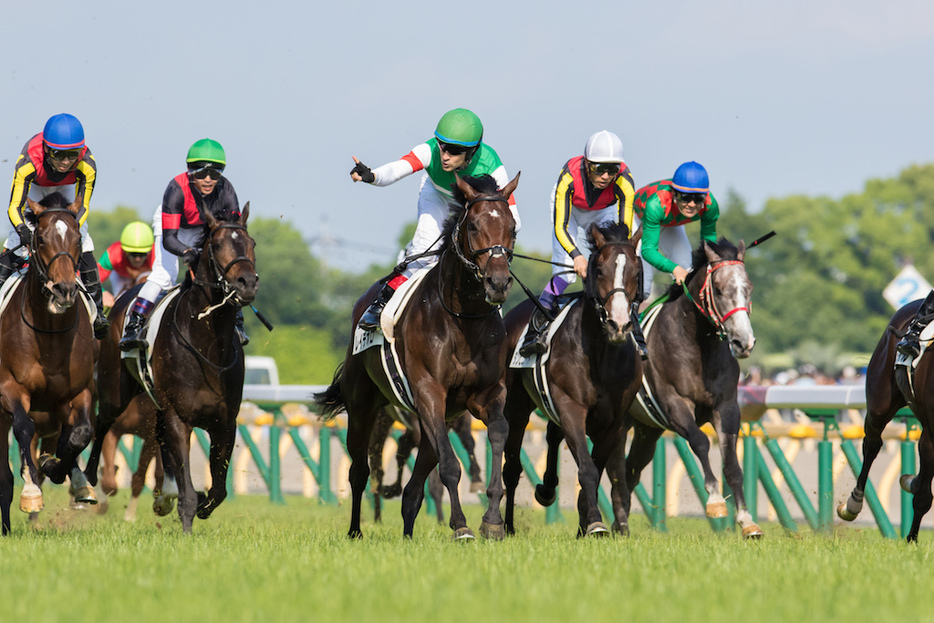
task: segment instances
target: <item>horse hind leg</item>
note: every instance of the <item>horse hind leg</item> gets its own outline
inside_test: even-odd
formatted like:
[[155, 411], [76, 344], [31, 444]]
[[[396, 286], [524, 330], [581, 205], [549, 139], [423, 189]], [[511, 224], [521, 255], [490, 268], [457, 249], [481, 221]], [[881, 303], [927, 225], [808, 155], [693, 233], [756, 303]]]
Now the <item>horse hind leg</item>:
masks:
[[199, 495], [199, 502], [196, 515], [201, 519], [208, 519], [213, 511], [226, 499], [227, 493], [226, 484], [227, 474], [236, 436], [236, 427], [235, 422], [231, 421], [225, 430], [217, 431], [211, 436], [210, 465], [212, 484], [206, 496]]
[[907, 542], [916, 542], [923, 516], [930, 510], [933, 498], [931, 486], [934, 479], [934, 440], [929, 429], [924, 427], [918, 445], [920, 460], [920, 472], [915, 478], [904, 474], [900, 480], [902, 487], [913, 494], [913, 521], [909, 532], [906, 538]]
[[546, 439], [547, 444], [546, 469], [543, 475], [542, 484], [537, 485], [534, 494], [535, 500], [543, 506], [551, 506], [556, 501], [557, 487], [559, 483], [558, 472], [558, 459], [561, 442], [564, 438], [564, 434], [560, 427], [553, 422], [549, 422], [547, 426]]
[[886, 424], [890, 421], [892, 416], [887, 414], [880, 416], [870, 411], [867, 415], [865, 423], [865, 435], [862, 445], [863, 462], [853, 490], [847, 500], [837, 506], [837, 515], [844, 521], [854, 521], [863, 508], [865, 489], [868, 482], [871, 467], [883, 447], [882, 432]]

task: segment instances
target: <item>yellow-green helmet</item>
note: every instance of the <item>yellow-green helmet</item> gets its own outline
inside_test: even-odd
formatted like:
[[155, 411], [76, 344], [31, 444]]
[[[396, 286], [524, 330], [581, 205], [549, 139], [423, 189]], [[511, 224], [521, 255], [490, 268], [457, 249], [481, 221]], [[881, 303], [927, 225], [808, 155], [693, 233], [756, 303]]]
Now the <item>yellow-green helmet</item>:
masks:
[[127, 253], [146, 253], [150, 252], [154, 243], [154, 238], [153, 233], [149, 225], [143, 222], [137, 221], [129, 224], [125, 227], [121, 235], [120, 240], [121, 248]]
[[211, 139], [206, 138], [197, 141], [191, 146], [188, 152], [186, 162], [190, 164], [198, 162], [207, 162], [220, 164], [222, 167], [226, 165], [226, 158], [224, 150], [220, 143]]

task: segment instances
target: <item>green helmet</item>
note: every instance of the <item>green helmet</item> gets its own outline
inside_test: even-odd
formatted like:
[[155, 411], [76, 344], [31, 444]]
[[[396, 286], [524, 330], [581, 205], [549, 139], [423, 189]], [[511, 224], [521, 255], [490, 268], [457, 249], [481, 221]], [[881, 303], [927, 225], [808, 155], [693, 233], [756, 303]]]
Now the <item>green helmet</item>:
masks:
[[462, 108], [457, 108], [444, 114], [438, 124], [434, 134], [436, 138], [442, 142], [472, 147], [479, 145], [483, 134], [483, 128], [480, 120], [472, 111]]
[[220, 143], [211, 139], [206, 138], [195, 142], [188, 151], [186, 162], [190, 164], [196, 162], [208, 162], [217, 163], [223, 166], [226, 166], [226, 158], [224, 150]]
[[128, 224], [124, 229], [120, 238], [120, 243], [123, 250], [128, 253], [147, 253], [151, 251], [154, 242], [154, 238], [152, 230], [149, 225], [143, 222], [138, 221]]

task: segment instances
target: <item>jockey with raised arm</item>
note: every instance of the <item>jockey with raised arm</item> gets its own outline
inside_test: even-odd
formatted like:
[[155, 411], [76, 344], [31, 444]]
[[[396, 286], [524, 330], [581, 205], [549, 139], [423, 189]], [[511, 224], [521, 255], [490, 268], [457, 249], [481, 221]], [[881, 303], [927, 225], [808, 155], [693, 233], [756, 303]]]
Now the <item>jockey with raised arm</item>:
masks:
[[143, 274], [152, 270], [153, 262], [154, 237], [150, 226], [144, 222], [136, 221], [125, 226], [119, 240], [110, 245], [98, 263], [98, 268], [102, 282], [110, 278], [112, 295], [116, 296], [133, 286], [136, 280]]
[[[578, 276], [586, 278], [588, 261], [577, 245], [578, 230], [587, 230], [591, 224], [601, 225], [608, 222], [623, 223], [628, 227], [632, 236], [634, 188], [632, 175], [623, 158], [623, 143], [616, 134], [605, 130], [592, 134], [585, 145], [584, 154], [567, 161], [560, 173], [551, 195], [552, 239], [552, 277], [539, 298], [541, 307], [552, 312], [556, 310], [557, 299]], [[519, 350], [523, 358], [543, 353], [547, 350], [546, 338], [549, 321], [537, 307], [530, 321], [525, 339]], [[634, 323], [634, 338], [641, 355], [646, 353], [637, 319]], [[573, 272], [569, 274], [563, 267], [573, 263]]]
[[717, 223], [720, 214], [718, 202], [709, 191], [709, 179], [706, 169], [698, 163], [692, 161], [680, 164], [672, 178], [655, 182], [642, 188], [636, 193], [634, 205], [636, 227], [641, 226], [643, 231], [640, 245], [643, 265], [643, 292], [650, 293], [655, 270], [670, 273], [677, 284], [682, 284], [691, 269], [692, 248], [684, 227], [688, 222], [701, 221], [700, 238], [715, 243], [717, 239]]
[[[216, 141], [206, 138], [195, 142], [189, 150], [186, 158], [187, 170], [173, 178], [167, 186], [162, 203], [155, 212], [153, 226], [155, 240], [153, 269], [132, 307], [124, 335], [119, 344], [121, 350], [126, 351], [149, 346], [140, 334], [146, 318], [162, 293], [174, 284], [178, 275], [178, 259], [182, 258], [189, 266], [194, 266], [199, 259], [202, 247], [209, 232], [201, 215], [209, 212], [219, 221], [236, 222], [240, 217], [240, 208], [234, 186], [222, 175], [226, 165], [226, 157], [223, 147]], [[245, 345], [250, 341], [243, 328], [242, 310], [238, 310], [236, 328], [241, 344]]]
[[102, 288], [93, 251], [94, 247], [87, 225], [90, 201], [96, 179], [96, 163], [85, 141], [83, 126], [74, 115], [63, 113], [50, 117], [41, 132], [27, 142], [16, 162], [8, 212], [13, 228], [6, 240], [0, 258], [0, 287], [15, 270], [14, 254], [20, 258], [27, 257], [34, 227], [31, 212], [27, 204], [27, 198], [38, 201], [57, 191], [71, 204], [80, 196], [82, 201], [77, 217], [82, 238], [82, 251], [78, 264], [81, 280], [98, 309], [93, 329], [95, 338], [102, 339], [106, 334], [109, 324], [103, 312]]
[[[416, 256], [427, 253], [409, 263], [401, 272], [395, 271], [387, 278], [375, 301], [365, 311], [357, 325], [370, 331], [378, 328], [382, 311], [396, 289], [418, 270], [436, 264], [437, 256], [429, 253], [440, 247], [442, 227], [450, 212], [456, 173], [461, 176], [491, 175], [501, 190], [509, 181], [505, 168], [496, 152], [482, 141], [483, 128], [479, 118], [470, 110], [459, 108], [445, 113], [437, 125], [433, 138], [415, 147], [402, 158], [372, 170], [354, 157], [355, 165], [350, 174], [354, 182], [362, 181], [375, 186], [386, 186], [424, 169], [419, 193], [417, 226], [411, 245], [411, 255]], [[513, 195], [509, 199], [509, 206], [519, 231], [520, 222]]]

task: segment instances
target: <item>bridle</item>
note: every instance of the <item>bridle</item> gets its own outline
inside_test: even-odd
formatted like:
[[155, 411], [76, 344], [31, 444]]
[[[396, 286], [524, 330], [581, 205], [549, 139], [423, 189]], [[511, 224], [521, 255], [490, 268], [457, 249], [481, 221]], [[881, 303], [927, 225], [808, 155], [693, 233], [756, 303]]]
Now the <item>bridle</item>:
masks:
[[214, 277], [214, 281], [203, 281], [196, 279], [192, 273], [192, 282], [196, 285], [221, 290], [224, 296], [224, 300], [220, 305], [225, 304], [236, 295], [236, 290], [225, 277], [234, 264], [247, 261], [255, 274], [255, 261], [244, 255], [240, 255], [235, 257], [222, 268], [214, 253], [213, 246], [210, 242], [218, 231], [224, 229], [233, 229], [247, 231], [246, 227], [238, 223], [221, 222], [210, 232], [207, 245], [208, 251], [208, 257]]
[[[624, 288], [620, 287], [611, 289], [604, 297], [600, 298], [596, 292], [595, 279], [595, 270], [596, 261], [599, 256], [599, 252], [591, 253], [587, 276], [587, 285], [585, 295], [587, 299], [596, 310], [601, 326], [605, 329], [609, 317], [606, 308], [606, 304], [613, 295], [620, 292], [629, 297], [629, 295]], [[628, 241], [623, 242], [606, 242], [601, 249], [612, 246], [623, 247], [628, 246], [633, 248], [632, 242]]]
[[506, 255], [507, 265], [511, 264], [513, 251], [501, 245], [496, 245], [476, 250], [471, 249], [469, 238], [467, 242], [469, 257], [462, 252], [459, 245], [460, 229], [465, 221], [471, 207], [480, 202], [490, 201], [508, 203], [507, 199], [497, 195], [482, 195], [467, 202], [462, 215], [455, 226], [452, 236], [455, 252], [460, 261], [470, 270], [477, 281], [482, 282], [483, 274], [479, 266], [474, 260], [486, 253], [490, 253], [492, 258], [501, 255]]
[[738, 306], [723, 314], [718, 308], [712, 290], [712, 274], [718, 269], [734, 265], [745, 265], [742, 260], [722, 260], [708, 265], [704, 281], [698, 295], [700, 302], [696, 301], [689, 293], [686, 283], [683, 285], [685, 293], [705, 318], [714, 325], [720, 339], [726, 339], [727, 333], [724, 324], [727, 319], [737, 312], [744, 311], [751, 314], [750, 308], [743, 306]]
[[[54, 262], [61, 257], [66, 257], [71, 260], [73, 266], [72, 270], [73, 274], [78, 272], [78, 264], [79, 258], [72, 256], [70, 252], [62, 251], [56, 254], [47, 262], [44, 263], [39, 253], [39, 236], [37, 231], [30, 244], [30, 261], [35, 267], [36, 272], [42, 283], [42, 290], [48, 296], [52, 295], [45, 283], [51, 280], [49, 273], [50, 268]], [[72, 217], [77, 223], [77, 217], [75, 213], [65, 208], [49, 208], [36, 215], [37, 223], [44, 216], [55, 213], [66, 214]]]

